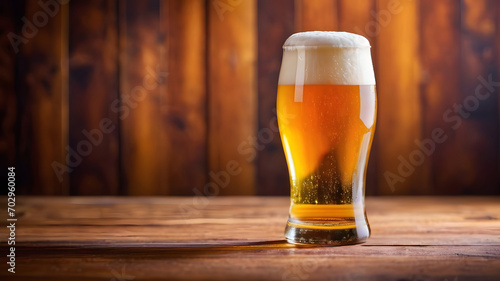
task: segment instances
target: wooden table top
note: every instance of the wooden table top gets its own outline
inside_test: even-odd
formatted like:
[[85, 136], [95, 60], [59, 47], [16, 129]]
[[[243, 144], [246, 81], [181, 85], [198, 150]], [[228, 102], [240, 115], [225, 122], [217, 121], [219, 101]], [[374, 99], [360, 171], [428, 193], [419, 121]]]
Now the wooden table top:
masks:
[[[19, 197], [16, 208], [16, 274], [9, 273], [4, 262], [0, 280], [38, 280], [225, 280], [427, 280], [452, 281], [475, 280], [500, 280], [500, 197], [367, 197], [367, 213], [373, 234], [367, 243], [352, 246], [330, 247], [313, 247], [295, 246], [285, 242], [283, 233], [288, 213], [289, 199], [285, 197], [216, 197], [212, 198], [164, 197]], [[9, 232], [2, 231], [1, 243], [5, 250]], [[8, 217], [4, 214], [0, 217], [6, 221]]]

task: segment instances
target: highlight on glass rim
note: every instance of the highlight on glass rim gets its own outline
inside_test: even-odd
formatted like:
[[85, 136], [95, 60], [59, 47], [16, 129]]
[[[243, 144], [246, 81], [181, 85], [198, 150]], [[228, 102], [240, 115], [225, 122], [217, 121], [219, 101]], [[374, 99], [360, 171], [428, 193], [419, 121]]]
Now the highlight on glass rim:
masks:
[[345, 32], [312, 31], [293, 34], [286, 41], [283, 47], [284, 51], [278, 85], [277, 110], [293, 115], [294, 119], [278, 118], [280, 133], [288, 167], [291, 189], [291, 207], [285, 231], [286, 239], [292, 243], [339, 245], [354, 244], [366, 241], [370, 234], [370, 227], [366, 216], [364, 200], [365, 174], [376, 122], [376, 110], [377, 106], [374, 74], [369, 41], [362, 36]]

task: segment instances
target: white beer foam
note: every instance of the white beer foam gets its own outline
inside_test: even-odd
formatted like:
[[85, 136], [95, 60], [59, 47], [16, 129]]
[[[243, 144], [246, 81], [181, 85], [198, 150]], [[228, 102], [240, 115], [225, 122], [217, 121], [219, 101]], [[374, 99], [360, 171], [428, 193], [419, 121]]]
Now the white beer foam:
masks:
[[300, 85], [317, 84], [346, 85], [375, 85], [375, 80], [370, 50], [370, 45], [368, 40], [362, 36], [356, 34], [344, 32], [332, 32], [314, 31], [294, 34], [287, 39], [283, 47], [284, 51], [279, 80], [279, 85], [297, 85], [300, 89]]
[[290, 47], [299, 47], [310, 46], [315, 47], [320, 46], [343, 47], [370, 47], [369, 41], [363, 36], [351, 33], [345, 32], [319, 31], [311, 31], [309, 32], [304, 32], [296, 33], [290, 36], [286, 41], [284, 45], [285, 48]]

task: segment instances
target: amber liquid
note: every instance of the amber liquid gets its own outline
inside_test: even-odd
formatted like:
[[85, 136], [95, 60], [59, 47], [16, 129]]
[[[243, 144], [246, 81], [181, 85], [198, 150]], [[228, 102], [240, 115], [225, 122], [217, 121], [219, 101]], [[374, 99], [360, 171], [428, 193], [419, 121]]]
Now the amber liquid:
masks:
[[299, 243], [348, 244], [361, 242], [369, 236], [369, 228], [364, 209], [364, 185], [366, 166], [375, 127], [376, 103], [375, 86], [341, 85], [305, 85], [297, 89], [295, 85], [279, 85], [277, 103], [279, 128], [289, 170], [291, 185], [291, 201], [290, 216], [287, 226], [286, 235], [290, 242]]

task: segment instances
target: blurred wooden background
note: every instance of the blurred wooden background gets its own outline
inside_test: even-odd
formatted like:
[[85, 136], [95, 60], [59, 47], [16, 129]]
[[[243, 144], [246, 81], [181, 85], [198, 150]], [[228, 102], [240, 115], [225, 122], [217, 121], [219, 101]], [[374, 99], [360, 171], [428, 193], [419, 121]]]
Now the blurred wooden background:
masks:
[[[371, 42], [376, 75], [379, 104], [377, 128], [367, 175], [367, 194], [500, 194], [499, 107], [498, 86], [482, 86], [481, 79], [500, 81], [500, 1], [490, 0], [315, 0], [205, 0], [90, 1], [76, 0], [60, 5], [53, 0], [25, 1], [0, 1], [0, 152], [1, 178], [6, 179], [6, 166], [16, 166], [18, 194], [122, 195], [248, 195], [286, 195], [289, 191], [286, 164], [275, 122], [275, 98], [283, 42], [291, 33], [309, 30], [341, 30], [364, 34]], [[415, 140], [431, 138], [435, 128], [442, 128], [447, 140], [436, 145], [435, 151], [421, 160]], [[402, 161], [413, 161], [412, 169], [405, 166], [402, 174], [397, 170]], [[479, 86], [484, 100], [473, 98]], [[460, 105], [465, 102], [461, 112], [455, 112], [455, 104]]]

